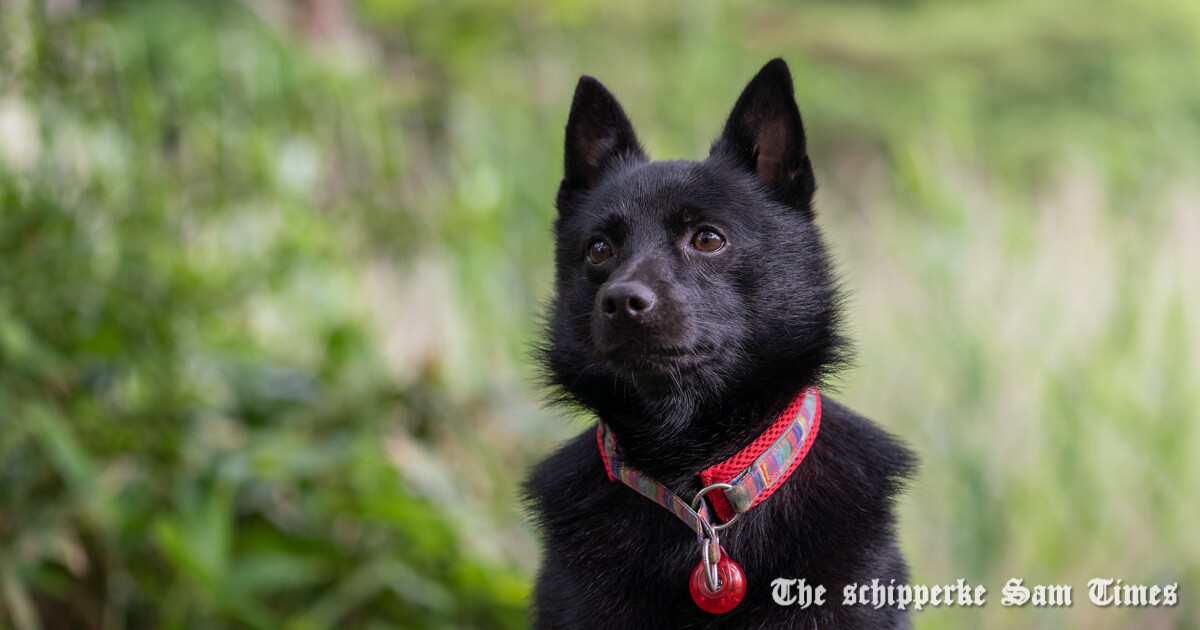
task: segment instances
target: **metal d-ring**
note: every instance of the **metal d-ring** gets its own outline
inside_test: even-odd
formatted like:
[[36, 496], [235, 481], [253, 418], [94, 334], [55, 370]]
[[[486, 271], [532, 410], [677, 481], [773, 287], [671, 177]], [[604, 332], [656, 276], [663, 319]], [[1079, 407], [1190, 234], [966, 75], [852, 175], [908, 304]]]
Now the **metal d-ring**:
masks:
[[[715, 483], [702, 488], [696, 494], [691, 502], [691, 508], [698, 513], [700, 504], [706, 494], [716, 489], [732, 489], [735, 487], [726, 483]], [[707, 519], [701, 519], [703, 524], [715, 531], [719, 531], [728, 527], [741, 516], [741, 512], [735, 512], [732, 518], [718, 525], [712, 525], [707, 523]]]

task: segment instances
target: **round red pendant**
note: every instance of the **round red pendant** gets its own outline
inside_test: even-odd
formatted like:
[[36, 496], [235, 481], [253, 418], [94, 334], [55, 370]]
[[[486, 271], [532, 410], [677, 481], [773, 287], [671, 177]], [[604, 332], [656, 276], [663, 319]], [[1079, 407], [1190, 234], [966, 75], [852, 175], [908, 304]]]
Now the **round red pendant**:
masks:
[[717, 565], [720, 586], [717, 591], [710, 591], [705, 582], [703, 567], [703, 561], [697, 565], [691, 574], [689, 586], [691, 595], [696, 604], [705, 611], [711, 613], [722, 613], [727, 612], [737, 606], [744, 597], [746, 586], [744, 574], [739, 564], [732, 560], [728, 555], [723, 553], [721, 558]]

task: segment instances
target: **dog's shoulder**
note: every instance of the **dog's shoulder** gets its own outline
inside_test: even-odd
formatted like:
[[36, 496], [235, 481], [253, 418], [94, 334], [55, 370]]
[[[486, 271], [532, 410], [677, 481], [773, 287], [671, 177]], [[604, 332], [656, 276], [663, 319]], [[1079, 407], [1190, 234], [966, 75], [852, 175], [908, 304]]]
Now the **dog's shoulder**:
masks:
[[553, 525], [554, 520], [561, 515], [599, 510], [602, 497], [610, 491], [613, 484], [609, 482], [599, 450], [595, 425], [569, 440], [533, 468], [524, 485], [524, 496], [531, 515], [535, 517], [543, 527]]
[[881, 497], [890, 498], [903, 489], [905, 482], [916, 472], [917, 458], [901, 441], [879, 425], [829, 397], [823, 397], [821, 426], [816, 439], [820, 446], [814, 445], [814, 459], [818, 462], [820, 479], [812, 479], [811, 483], [829, 483], [844, 489], [856, 488]]

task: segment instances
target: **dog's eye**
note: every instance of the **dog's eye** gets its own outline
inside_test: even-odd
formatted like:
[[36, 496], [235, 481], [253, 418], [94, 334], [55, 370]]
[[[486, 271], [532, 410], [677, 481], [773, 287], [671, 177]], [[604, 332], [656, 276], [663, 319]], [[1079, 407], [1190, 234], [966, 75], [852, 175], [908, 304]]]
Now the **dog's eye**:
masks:
[[612, 256], [612, 249], [606, 241], [602, 240], [597, 240], [590, 245], [588, 252], [587, 257], [590, 262], [594, 264], [598, 264], [606, 260]]
[[693, 237], [692, 244], [696, 249], [706, 252], [714, 252], [720, 249], [724, 246], [725, 242], [722, 236], [714, 231], [710, 230], [702, 230]]

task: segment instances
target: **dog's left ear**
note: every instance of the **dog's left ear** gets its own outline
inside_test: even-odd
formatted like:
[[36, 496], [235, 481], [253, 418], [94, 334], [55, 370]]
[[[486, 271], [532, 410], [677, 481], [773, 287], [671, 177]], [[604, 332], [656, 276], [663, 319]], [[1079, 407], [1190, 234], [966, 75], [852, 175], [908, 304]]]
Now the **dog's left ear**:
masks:
[[574, 96], [565, 133], [564, 162], [564, 176], [559, 189], [557, 204], [560, 212], [566, 211], [573, 196], [591, 189], [610, 171], [623, 161], [638, 162], [647, 160], [628, 117], [617, 100], [601, 82], [585, 74], [578, 82]]
[[811, 164], [807, 154], [805, 133], [794, 95], [792, 79], [786, 63], [779, 57], [765, 65], [747, 86], [737, 101], [720, 137], [712, 146], [711, 155], [724, 154], [731, 157], [774, 189], [788, 202], [808, 210], [815, 186]]

